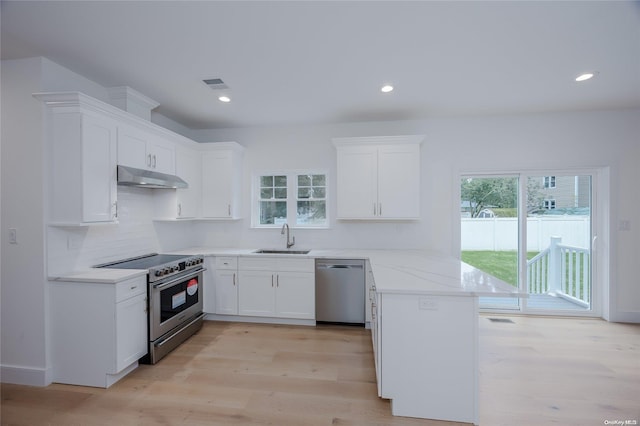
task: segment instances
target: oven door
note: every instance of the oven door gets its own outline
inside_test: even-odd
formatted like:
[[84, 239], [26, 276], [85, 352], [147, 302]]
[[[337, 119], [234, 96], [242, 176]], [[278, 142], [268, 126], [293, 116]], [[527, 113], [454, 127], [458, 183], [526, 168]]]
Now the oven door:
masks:
[[150, 284], [150, 302], [149, 335], [150, 341], [154, 341], [196, 315], [202, 312], [203, 306], [202, 290], [204, 268], [196, 271], [190, 271], [180, 276], [174, 276], [165, 281], [161, 281]]

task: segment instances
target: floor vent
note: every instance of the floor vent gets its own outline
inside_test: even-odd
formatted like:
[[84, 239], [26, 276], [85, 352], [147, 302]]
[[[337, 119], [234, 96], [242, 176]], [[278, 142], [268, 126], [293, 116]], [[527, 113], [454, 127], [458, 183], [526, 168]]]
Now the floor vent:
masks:
[[504, 318], [488, 318], [491, 322], [504, 323], [510, 323], [514, 324], [514, 321], [510, 320], [512, 319]]

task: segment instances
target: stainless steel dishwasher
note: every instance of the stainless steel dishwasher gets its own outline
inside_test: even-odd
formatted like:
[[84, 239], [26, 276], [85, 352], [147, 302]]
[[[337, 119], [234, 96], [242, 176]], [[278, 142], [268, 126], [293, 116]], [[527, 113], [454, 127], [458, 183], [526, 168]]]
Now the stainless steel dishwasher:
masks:
[[364, 325], [365, 321], [365, 260], [335, 259], [316, 259], [316, 321], [345, 324]]

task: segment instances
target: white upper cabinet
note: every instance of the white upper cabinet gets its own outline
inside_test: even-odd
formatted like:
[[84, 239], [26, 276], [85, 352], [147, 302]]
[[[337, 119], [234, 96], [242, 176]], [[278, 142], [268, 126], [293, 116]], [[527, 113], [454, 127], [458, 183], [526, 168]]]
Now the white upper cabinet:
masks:
[[202, 217], [213, 219], [239, 219], [241, 215], [241, 200], [243, 163], [242, 162], [244, 148], [235, 142], [203, 144], [202, 161]]
[[180, 145], [176, 149], [176, 175], [187, 182], [188, 188], [176, 189], [176, 218], [181, 219], [196, 218], [200, 215], [202, 171], [201, 164], [201, 152]]
[[118, 164], [143, 169], [169, 174], [175, 174], [175, 149], [174, 144], [149, 130], [122, 123], [118, 125]]
[[46, 135], [48, 139], [49, 159], [49, 168], [48, 190], [50, 198], [50, 224], [77, 225], [106, 222], [115, 222], [117, 218], [117, 187], [116, 164], [117, 122], [103, 112], [101, 104], [79, 93], [62, 93], [60, 94], [39, 94], [35, 96], [46, 104], [48, 114]]
[[404, 220], [420, 219], [420, 146], [423, 136], [407, 136], [333, 138], [337, 151], [337, 219]]

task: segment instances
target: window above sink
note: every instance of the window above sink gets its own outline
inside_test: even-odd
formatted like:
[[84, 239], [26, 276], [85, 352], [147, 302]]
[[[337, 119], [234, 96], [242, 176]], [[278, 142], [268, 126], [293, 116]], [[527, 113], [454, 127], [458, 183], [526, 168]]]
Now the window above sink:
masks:
[[278, 228], [286, 224], [293, 228], [328, 228], [329, 224], [327, 213], [327, 196], [328, 187], [326, 171], [311, 170], [307, 171], [296, 170], [298, 171], [286, 171], [263, 173], [253, 176], [254, 195], [252, 202], [252, 226], [256, 228]]

